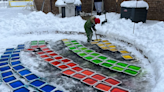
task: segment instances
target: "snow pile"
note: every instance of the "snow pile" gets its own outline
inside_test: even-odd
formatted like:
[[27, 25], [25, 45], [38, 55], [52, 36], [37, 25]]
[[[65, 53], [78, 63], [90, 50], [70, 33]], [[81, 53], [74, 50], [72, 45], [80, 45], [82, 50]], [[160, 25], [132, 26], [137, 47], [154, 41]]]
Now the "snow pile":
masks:
[[125, 7], [136, 8], [147, 7], [145, 8], [149, 9], [149, 6], [147, 2], [143, 1], [124, 1], [121, 3], [121, 7]]
[[74, 4], [77, 5], [81, 5], [82, 4], [80, 0], [75, 0]]
[[63, 0], [58, 0], [55, 2], [55, 6], [65, 6], [66, 5]]
[[55, 6], [65, 6], [67, 2], [68, 3], [74, 3], [76, 5], [81, 5], [82, 4], [80, 0], [58, 0], [55, 2]]

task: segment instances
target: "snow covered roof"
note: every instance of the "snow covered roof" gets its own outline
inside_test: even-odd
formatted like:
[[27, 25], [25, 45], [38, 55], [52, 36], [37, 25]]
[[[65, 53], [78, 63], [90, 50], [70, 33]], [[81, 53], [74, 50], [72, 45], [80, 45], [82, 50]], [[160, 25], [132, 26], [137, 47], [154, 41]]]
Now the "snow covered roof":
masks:
[[68, 3], [72, 3], [76, 5], [81, 5], [81, 1], [79, 0], [57, 0], [55, 4], [57, 6], [65, 6], [67, 2]]
[[148, 3], [144, 1], [124, 1], [121, 3], [121, 7], [126, 7], [137, 8], [141, 8], [146, 7], [147, 10], [149, 7]]

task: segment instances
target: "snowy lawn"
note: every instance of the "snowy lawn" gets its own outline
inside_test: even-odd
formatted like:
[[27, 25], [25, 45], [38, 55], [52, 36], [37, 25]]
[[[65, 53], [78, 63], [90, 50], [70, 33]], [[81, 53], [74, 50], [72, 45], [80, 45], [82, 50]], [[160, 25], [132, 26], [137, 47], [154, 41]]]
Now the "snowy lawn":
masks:
[[[130, 20], [120, 19], [120, 14], [112, 13], [107, 13], [107, 15], [108, 23], [105, 23], [102, 27], [100, 24], [96, 26], [98, 33], [102, 34], [107, 36], [107, 38], [102, 38], [108, 40], [116, 45], [118, 45], [123, 47], [129, 51], [139, 59], [142, 63], [143, 68], [143, 72], [145, 71], [148, 73], [146, 78], [150, 79], [150, 84], [146, 87], [147, 89], [151, 88], [151, 92], [162, 92], [164, 89], [163, 85], [164, 83], [164, 73], [163, 75], [164, 67], [164, 51], [163, 53], [164, 47], [164, 40], [163, 42], [164, 36], [163, 38], [164, 32], [163, 33], [164, 26], [164, 22], [156, 21], [148, 21], [145, 23], [136, 23], [133, 31], [134, 23]], [[35, 40], [40, 40], [53, 41], [53, 42], [66, 38], [74, 39], [82, 41], [86, 41], [86, 37], [82, 35], [69, 35], [55, 34], [54, 31], [74, 31], [85, 32], [83, 27], [85, 22], [82, 18], [78, 16], [76, 17], [65, 18], [61, 18], [50, 13], [46, 14], [42, 12], [32, 12], [27, 10], [16, 8], [9, 8], [5, 9], [0, 9], [0, 33], [1, 31], [0, 38], [0, 54], [2, 55], [6, 48], [11, 48], [11, 47], [15, 48], [18, 44], [24, 44], [24, 43], [28, 44], [30, 41]], [[32, 68], [38, 66], [39, 63], [36, 63], [32, 64], [32, 59], [29, 64], [24, 62], [27, 60], [23, 60], [23, 62], [32, 71], [36, 73], [41, 76], [45, 76], [44, 72], [40, 73], [36, 70]], [[2, 82], [2, 85], [0, 85], [0, 91], [7, 92], [9, 92], [7, 85], [6, 87]], [[105, 20], [105, 15], [100, 15], [102, 16], [95, 16], [99, 18], [100, 18], [101, 21]], [[121, 42], [118, 40], [122, 40], [124, 41], [133, 44], [131, 45], [126, 44], [128, 43]], [[141, 50], [143, 51], [142, 55], [138, 50], [137, 52], [136, 48]], [[148, 60], [144, 58], [144, 54], [148, 59]], [[48, 31], [45, 34], [44, 31]], [[3, 90], [5, 87], [5, 91]], [[150, 92], [150, 90], [146, 91]]]

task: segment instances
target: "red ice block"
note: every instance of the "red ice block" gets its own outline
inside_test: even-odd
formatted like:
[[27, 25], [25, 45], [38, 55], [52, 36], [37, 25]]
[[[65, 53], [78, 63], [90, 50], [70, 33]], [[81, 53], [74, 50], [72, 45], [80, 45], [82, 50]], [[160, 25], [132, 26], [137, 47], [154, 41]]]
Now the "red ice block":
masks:
[[66, 70], [62, 72], [64, 74], [69, 76], [75, 73], [74, 71], [70, 70]]
[[83, 69], [79, 67], [73, 67], [72, 69], [78, 72], [82, 71]]
[[72, 61], [68, 59], [64, 59], [60, 61], [64, 62], [62, 63], [66, 63]]
[[56, 66], [62, 63], [58, 61], [55, 61], [51, 63], [52, 65]]
[[89, 70], [85, 70], [83, 71], [82, 72], [82, 73], [88, 76], [92, 75], [93, 73], [94, 75], [94, 72]]
[[77, 79], [82, 79], [86, 77], [86, 76], [78, 73], [77, 74], [73, 74], [75, 75], [71, 76]]
[[99, 81], [91, 78], [87, 78], [83, 80], [82, 81], [87, 84], [92, 86], [93, 85], [97, 82]]
[[104, 80], [106, 82], [113, 85], [117, 85], [121, 83], [120, 82], [116, 80], [111, 78], [108, 78]]
[[24, 51], [34, 51], [34, 49], [27, 49]]
[[46, 47], [46, 45], [41, 45], [38, 47], [42, 48]]
[[52, 53], [54, 51], [50, 50], [45, 52], [49, 53]]
[[47, 55], [42, 55], [39, 57], [44, 58], [50, 57]]
[[55, 57], [56, 60], [59, 60], [63, 58], [63, 57], [58, 56], [60, 57]]
[[37, 45], [35, 46], [31, 46], [32, 49], [39, 48]]
[[124, 89], [115, 87], [115, 88], [112, 89], [111, 92], [129, 92], [129, 91]]
[[[112, 86], [110, 86], [106, 84], [103, 83], [99, 83], [94, 87], [102, 91], [105, 91], [106, 92], [110, 90]], [[118, 92], [120, 91], [116, 91], [114, 92]]]
[[59, 66], [57, 67], [61, 69], [62, 69], [62, 70], [70, 67], [66, 66], [67, 65], [61, 65]]
[[46, 51], [51, 50], [48, 48], [44, 48], [41, 50]]
[[53, 57], [54, 56], [59, 55], [55, 53], [50, 53], [52, 54], [48, 54]]
[[37, 54], [41, 55], [39, 54], [46, 54], [43, 52], [38, 52]]
[[98, 80], [102, 80], [106, 78], [105, 76], [99, 74], [95, 74], [91, 77]]
[[68, 63], [67, 65], [71, 67], [76, 66], [78, 64], [72, 63]]
[[44, 60], [48, 62], [55, 60], [51, 58], [47, 58], [47, 59]]

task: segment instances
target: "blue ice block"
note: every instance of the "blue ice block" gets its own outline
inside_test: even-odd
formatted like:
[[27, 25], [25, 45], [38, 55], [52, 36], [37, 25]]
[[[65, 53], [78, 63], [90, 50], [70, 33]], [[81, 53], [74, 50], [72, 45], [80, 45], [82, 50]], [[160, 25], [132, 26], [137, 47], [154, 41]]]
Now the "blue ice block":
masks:
[[20, 49], [18, 50], [24, 49], [24, 47], [19, 47], [16, 49]]
[[50, 92], [56, 88], [56, 87], [50, 85], [46, 85], [40, 88], [41, 89], [46, 92]]
[[13, 74], [12, 71], [7, 71], [9, 72], [1, 73], [2, 77], [4, 77], [9, 76]]
[[12, 52], [14, 53], [20, 53], [20, 50], [16, 50], [14, 51]]
[[15, 57], [19, 57], [19, 54], [11, 54], [11, 58]]
[[0, 63], [0, 66], [3, 66], [8, 64], [8, 62], [2, 62], [4, 63]]
[[4, 58], [10, 58], [10, 55], [3, 55], [2, 54], [1, 59]]
[[19, 57], [13, 57], [15, 58], [11, 58], [11, 60], [17, 60], [21, 58]]
[[19, 71], [19, 74], [22, 76], [26, 75], [31, 73], [31, 71], [27, 70], [21, 70], [23, 71]]
[[30, 90], [26, 89], [28, 88], [22, 87], [20, 88], [19, 88], [13, 91], [14, 92], [30, 92]]
[[0, 59], [0, 62], [8, 61], [10, 59], [6, 58], [2, 58], [4, 59]]
[[2, 67], [1, 66], [0, 71], [3, 71], [1, 72], [11, 69], [9, 66], [4, 66], [6, 67]]
[[20, 65], [13, 67], [17, 72], [19, 70], [25, 68], [24, 66]]
[[21, 44], [16, 47], [24, 47], [26, 45], [23, 44]]
[[13, 76], [10, 77], [2, 79], [6, 82], [6, 83], [17, 79]]
[[30, 83], [32, 86], [39, 87], [44, 84], [45, 84], [45, 82], [40, 80], [36, 80]]
[[16, 88], [24, 85], [24, 83], [22, 83], [22, 82], [18, 80], [19, 81], [16, 81], [8, 84], [13, 88]]
[[13, 52], [11, 51], [6, 51], [8, 52], [4, 52], [4, 54], [11, 54]]
[[30, 75], [25, 76], [29, 82], [30, 81], [38, 78], [40, 77], [35, 76], [37, 75], [32, 74]]
[[22, 64], [21, 63], [20, 61], [19, 61], [13, 61], [15, 62], [11, 62], [12, 67], [14, 65]]
[[6, 51], [10, 51], [14, 50], [14, 48], [7, 48]]

